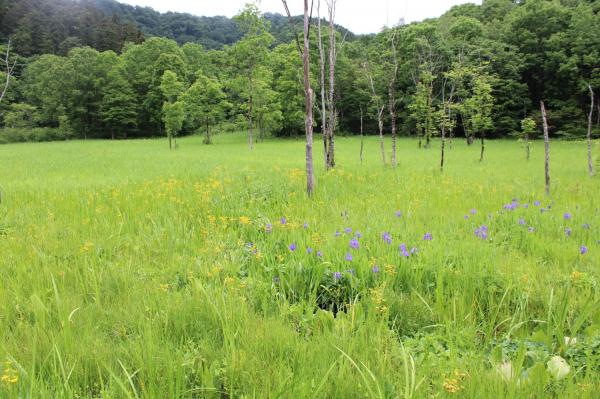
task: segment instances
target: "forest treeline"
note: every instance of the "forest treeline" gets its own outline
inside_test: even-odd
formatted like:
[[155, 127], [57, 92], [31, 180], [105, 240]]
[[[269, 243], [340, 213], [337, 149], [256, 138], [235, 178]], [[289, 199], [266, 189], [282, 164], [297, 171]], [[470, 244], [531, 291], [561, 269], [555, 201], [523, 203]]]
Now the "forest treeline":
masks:
[[[443, 129], [450, 134], [471, 137], [483, 131], [490, 137], [512, 136], [540, 118], [539, 103], [542, 99], [547, 104], [551, 135], [569, 138], [585, 137], [590, 103], [590, 89], [597, 94], [600, 84], [600, 0], [484, 0], [482, 5], [466, 4], [452, 8], [440, 18], [386, 28], [376, 35], [353, 37], [348, 32], [337, 31], [334, 93], [336, 131], [358, 133], [363, 118], [365, 134], [376, 134], [380, 118], [386, 132], [396, 118], [398, 135], [417, 135], [427, 142]], [[10, 37], [14, 46], [6, 65], [19, 58], [4, 100], [0, 104], [1, 122], [7, 129], [42, 128], [59, 136], [106, 138], [113, 137], [146, 137], [167, 134], [203, 132], [209, 142], [211, 129], [249, 129], [256, 135], [295, 135], [304, 133], [304, 99], [302, 64], [290, 25], [282, 20], [279, 31], [289, 35], [286, 43], [279, 43], [273, 33], [274, 25], [251, 4], [232, 20], [240, 36], [233, 43], [216, 49], [186, 39], [183, 33], [174, 34], [180, 42], [164, 37], [143, 38], [143, 34], [130, 26], [131, 16], [103, 11], [107, 24], [114, 23], [125, 36], [111, 34], [110, 40], [121, 45], [107, 47], [86, 39], [78, 46], [63, 45], [71, 33], [60, 33], [63, 42], [51, 32], [41, 38], [31, 35], [33, 42], [53, 40], [49, 54], [29, 56], [38, 50], [23, 50], [19, 41], [25, 26], [21, 21]], [[311, 77], [315, 94], [324, 86], [329, 93], [329, 80], [320, 80], [316, 17], [311, 32]], [[322, 98], [315, 95], [315, 119], [320, 118]], [[322, 29], [324, 51], [328, 53], [328, 30]], [[113, 3], [105, 0], [77, 2], [80, 8], [90, 3]], [[17, 21], [3, 11], [2, 20]], [[600, 122], [600, 107], [594, 123]], [[178, 28], [187, 25], [184, 18]], [[3, 35], [9, 36], [3, 24]], [[6, 54], [6, 42], [1, 50]]]

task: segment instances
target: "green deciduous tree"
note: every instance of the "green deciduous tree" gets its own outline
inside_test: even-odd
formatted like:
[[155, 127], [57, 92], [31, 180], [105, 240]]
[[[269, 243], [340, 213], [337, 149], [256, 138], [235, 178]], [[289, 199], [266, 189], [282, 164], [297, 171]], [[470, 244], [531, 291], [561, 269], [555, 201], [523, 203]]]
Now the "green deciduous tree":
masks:
[[173, 139], [177, 149], [177, 144], [176, 139], [177, 135], [181, 129], [185, 118], [185, 103], [177, 100], [184, 90], [184, 85], [179, 79], [175, 72], [168, 70], [164, 72], [161, 80], [160, 89], [165, 100], [162, 107], [162, 119], [165, 124], [165, 128], [169, 141], [169, 146], [171, 150], [173, 148], [172, 141]]
[[205, 127], [205, 135], [204, 144], [211, 144], [211, 130], [214, 125], [224, 120], [227, 112], [231, 107], [224, 92], [219, 82], [215, 79], [205, 76], [202, 72], [198, 72], [196, 80], [184, 94], [181, 100], [184, 102], [187, 118], [191, 120], [193, 126]]
[[137, 104], [135, 100], [135, 94], [132, 87], [125, 78], [122, 70], [116, 66], [108, 75], [107, 80], [108, 82], [103, 89], [103, 95], [100, 110], [101, 118], [110, 131], [112, 140], [115, 138], [115, 133], [119, 131], [123, 132], [125, 139], [128, 135], [128, 131], [137, 125]]

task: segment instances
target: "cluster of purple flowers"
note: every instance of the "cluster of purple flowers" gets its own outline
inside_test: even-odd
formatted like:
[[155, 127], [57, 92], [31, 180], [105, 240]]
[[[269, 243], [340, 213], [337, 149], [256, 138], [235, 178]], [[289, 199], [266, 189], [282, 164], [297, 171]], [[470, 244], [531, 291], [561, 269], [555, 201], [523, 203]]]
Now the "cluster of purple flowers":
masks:
[[402, 243], [399, 245], [399, 249], [402, 255], [403, 256], [407, 258], [410, 257], [410, 253], [408, 252], [406, 244]]
[[423, 241], [432, 241], [433, 239], [432, 234], [428, 232], [423, 236]]
[[474, 232], [476, 236], [483, 240], [487, 240], [488, 238], [488, 227], [485, 225], [483, 225], [478, 228]]
[[383, 241], [388, 245], [392, 243], [392, 238], [390, 233], [388, 232], [384, 232], [382, 236]]
[[518, 201], [517, 199], [513, 199], [511, 202], [511, 203], [504, 205], [504, 209], [507, 210], [514, 210], [519, 207]]

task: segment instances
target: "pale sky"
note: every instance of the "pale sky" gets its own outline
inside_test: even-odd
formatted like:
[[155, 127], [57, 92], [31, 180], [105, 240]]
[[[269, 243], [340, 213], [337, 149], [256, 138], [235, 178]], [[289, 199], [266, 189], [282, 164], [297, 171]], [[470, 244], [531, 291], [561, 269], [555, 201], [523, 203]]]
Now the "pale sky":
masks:
[[[337, 0], [336, 22], [358, 34], [379, 32], [384, 25], [395, 25], [402, 17], [407, 22], [419, 21], [427, 18], [438, 17], [455, 5], [466, 3], [474, 3], [481, 4], [481, 0], [360, 0]], [[211, 16], [222, 15], [230, 17], [235, 16], [247, 1], [241, 0], [119, 0], [120, 2], [134, 5], [147, 6], [161, 12], [171, 11], [188, 13], [203, 16]], [[259, 0], [259, 6], [262, 11], [283, 14], [285, 13], [281, 0]], [[303, 13], [303, 0], [288, 0], [292, 15], [299, 15]], [[326, 9], [325, 0], [322, 0], [321, 13], [323, 17]], [[316, 0], [313, 16], [316, 16]]]

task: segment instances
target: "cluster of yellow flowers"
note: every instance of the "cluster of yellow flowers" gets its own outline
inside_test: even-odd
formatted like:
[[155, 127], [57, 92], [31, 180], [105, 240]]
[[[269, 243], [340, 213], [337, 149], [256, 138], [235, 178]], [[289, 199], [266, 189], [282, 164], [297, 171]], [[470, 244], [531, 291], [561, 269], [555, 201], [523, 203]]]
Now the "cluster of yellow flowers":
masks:
[[93, 249], [94, 245], [92, 242], [88, 241], [86, 241], [80, 249], [81, 254], [82, 253], [86, 253], [89, 252]]
[[454, 372], [452, 376], [444, 379], [444, 381], [442, 385], [444, 390], [450, 393], [456, 393], [465, 388], [462, 383], [468, 376], [467, 374], [458, 370], [454, 370]]
[[397, 270], [396, 266], [389, 264], [387, 265], [385, 265], [385, 273], [391, 276], [394, 276], [397, 272]]
[[376, 307], [376, 309], [379, 313], [383, 314], [388, 311], [388, 307], [386, 303], [384, 295], [385, 289], [385, 283], [378, 287], [371, 289], [371, 294], [372, 300]]
[[251, 219], [249, 217], [245, 216], [240, 216], [239, 218], [239, 222], [243, 225], [249, 225], [251, 223]]
[[0, 376], [0, 381], [5, 384], [15, 384], [18, 382], [19, 378], [18, 374], [16, 370], [12, 368], [12, 366], [11, 362], [5, 362], [5, 365], [3, 373], [1, 377]]
[[585, 273], [577, 271], [573, 271], [571, 274], [571, 281], [574, 283], [576, 283], [585, 277]]

